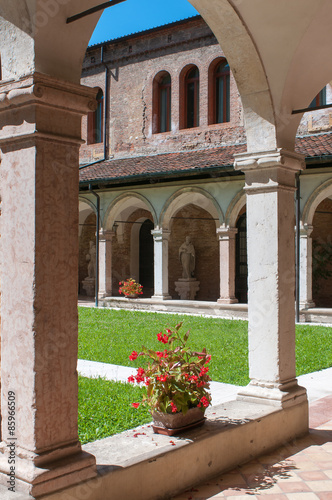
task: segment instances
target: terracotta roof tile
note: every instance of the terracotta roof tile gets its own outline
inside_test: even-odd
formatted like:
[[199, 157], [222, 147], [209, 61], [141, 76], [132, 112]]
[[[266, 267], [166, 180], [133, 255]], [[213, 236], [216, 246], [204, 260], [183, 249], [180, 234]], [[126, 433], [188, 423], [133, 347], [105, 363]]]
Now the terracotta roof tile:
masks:
[[[246, 144], [239, 144], [215, 148], [210, 148], [201, 150], [133, 157], [120, 159], [108, 160], [85, 167], [80, 169], [80, 183], [83, 184], [94, 181], [105, 182], [120, 182], [126, 180], [134, 181], [136, 179], [171, 176], [184, 175], [189, 175], [196, 172], [200, 173], [206, 169], [212, 170], [215, 169], [222, 170], [227, 167], [232, 168], [234, 160], [234, 155], [246, 151]], [[326, 133], [300, 137], [296, 139], [296, 151], [305, 155], [305, 157], [314, 159], [325, 155], [332, 155], [332, 133]]]

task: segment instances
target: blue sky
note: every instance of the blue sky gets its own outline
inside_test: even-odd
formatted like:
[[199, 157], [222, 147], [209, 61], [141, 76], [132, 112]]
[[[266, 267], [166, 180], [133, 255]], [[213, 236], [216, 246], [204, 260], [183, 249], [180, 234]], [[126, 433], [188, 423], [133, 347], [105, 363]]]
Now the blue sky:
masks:
[[126, 0], [126, 1], [104, 10], [102, 15], [90, 40], [89, 45], [93, 45], [105, 41], [148, 29], [199, 14], [187, 0]]

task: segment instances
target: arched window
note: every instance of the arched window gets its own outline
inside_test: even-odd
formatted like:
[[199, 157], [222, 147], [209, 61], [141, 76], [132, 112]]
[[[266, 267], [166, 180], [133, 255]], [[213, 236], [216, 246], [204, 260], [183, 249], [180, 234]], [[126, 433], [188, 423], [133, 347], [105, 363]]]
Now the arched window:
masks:
[[97, 101], [97, 108], [95, 111], [88, 113], [87, 120], [87, 144], [92, 144], [101, 143], [103, 140], [103, 93], [101, 89], [99, 89], [96, 99]]
[[154, 107], [153, 133], [158, 133], [167, 132], [171, 130], [171, 75], [167, 72], [163, 71], [157, 75], [154, 81], [153, 88], [153, 109]]
[[230, 121], [230, 68], [225, 58], [213, 62], [210, 67], [209, 74], [209, 124], [225, 123]]
[[190, 128], [199, 126], [199, 72], [198, 68], [194, 65], [187, 73], [185, 77], [184, 83], [185, 95], [185, 128]]
[[311, 108], [321, 106], [326, 104], [326, 87], [324, 87], [316, 96], [310, 104], [309, 107]]
[[215, 95], [215, 123], [222, 123], [230, 121], [230, 69], [227, 61], [224, 61], [216, 67], [214, 75]]

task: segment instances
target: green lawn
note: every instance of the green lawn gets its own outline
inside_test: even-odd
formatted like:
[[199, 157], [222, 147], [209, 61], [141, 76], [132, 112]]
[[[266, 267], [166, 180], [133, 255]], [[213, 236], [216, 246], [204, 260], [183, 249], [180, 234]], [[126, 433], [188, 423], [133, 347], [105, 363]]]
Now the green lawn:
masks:
[[[156, 349], [160, 344], [157, 339], [156, 334], [167, 326], [174, 326], [183, 319], [183, 329], [190, 330], [190, 345], [199, 350], [205, 346], [212, 356], [210, 371], [212, 379], [216, 381], [241, 385], [245, 385], [249, 382], [248, 371], [248, 350], [247, 331], [248, 325], [246, 321], [152, 313], [146, 313], [134, 311], [114, 311], [107, 309], [79, 308], [79, 358], [127, 366], [139, 366], [141, 359], [131, 362], [128, 357], [132, 350], [139, 351], [142, 345]], [[332, 366], [332, 328], [320, 326], [296, 325], [296, 345], [297, 375], [308, 373]]]
[[[128, 357], [132, 350], [139, 351], [142, 345], [156, 349], [161, 347], [156, 334], [168, 326], [174, 326], [183, 319], [183, 328], [190, 331], [190, 345], [199, 350], [205, 346], [212, 357], [210, 364], [210, 372], [212, 380], [239, 385], [245, 385], [249, 382], [248, 369], [247, 322], [243, 321], [152, 313], [147, 313], [132, 311], [114, 311], [106, 309], [79, 308], [79, 347], [78, 358], [128, 366], [140, 366], [141, 359], [131, 362]], [[100, 379], [87, 379], [79, 376], [79, 436], [82, 443], [88, 442], [108, 436], [150, 421], [151, 417], [145, 408], [135, 409], [131, 407], [131, 402], [140, 401], [142, 389], [126, 384], [111, 382]], [[296, 325], [296, 345], [297, 375], [313, 372], [332, 366], [332, 328], [318, 326]]]
[[141, 407], [134, 409], [131, 405], [132, 402], [140, 402], [142, 390], [129, 384], [108, 381], [100, 378], [92, 379], [79, 377], [78, 429], [79, 433], [79, 437], [82, 444], [100, 439], [135, 427], [151, 421], [151, 416], [147, 409]]

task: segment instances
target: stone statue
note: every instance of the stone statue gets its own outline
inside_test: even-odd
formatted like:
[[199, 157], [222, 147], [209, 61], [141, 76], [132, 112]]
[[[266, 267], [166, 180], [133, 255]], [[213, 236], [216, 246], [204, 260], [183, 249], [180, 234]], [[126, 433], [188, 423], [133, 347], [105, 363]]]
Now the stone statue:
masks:
[[89, 252], [86, 256], [86, 260], [88, 261], [88, 277], [91, 278], [95, 278], [96, 274], [96, 247], [93, 241], [90, 241], [89, 246], [90, 244]]
[[179, 251], [179, 256], [182, 267], [182, 278], [189, 279], [193, 277], [195, 266], [195, 250], [193, 245], [191, 242], [190, 236], [186, 236], [185, 242], [180, 246]]

